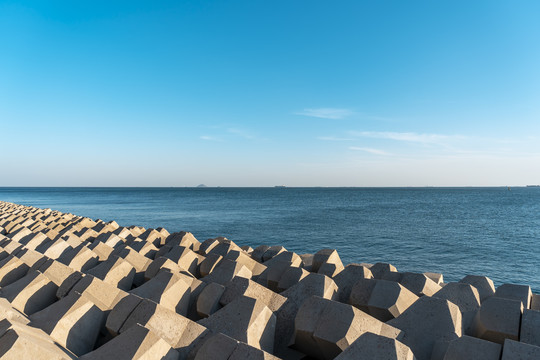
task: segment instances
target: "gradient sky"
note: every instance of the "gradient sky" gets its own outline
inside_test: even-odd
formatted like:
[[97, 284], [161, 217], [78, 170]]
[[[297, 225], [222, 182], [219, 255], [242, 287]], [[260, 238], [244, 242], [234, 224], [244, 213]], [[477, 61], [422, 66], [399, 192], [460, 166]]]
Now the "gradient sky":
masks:
[[421, 186], [526, 185], [540, 182], [540, 1], [526, 1], [290, 1], [0, 1], [0, 186], [192, 186], [204, 183], [210, 186]]

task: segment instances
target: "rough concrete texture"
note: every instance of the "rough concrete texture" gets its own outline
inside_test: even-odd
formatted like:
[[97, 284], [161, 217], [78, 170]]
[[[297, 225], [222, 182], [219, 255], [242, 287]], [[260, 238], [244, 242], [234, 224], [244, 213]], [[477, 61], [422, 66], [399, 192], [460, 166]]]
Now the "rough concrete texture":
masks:
[[294, 341], [294, 348], [318, 359], [333, 359], [354, 342], [360, 336], [366, 332], [371, 332], [379, 335], [383, 334], [388, 337], [397, 338], [402, 336], [401, 331], [388, 325], [349, 305], [334, 301], [314, 296], [306, 300], [300, 308], [295, 319]]
[[521, 323], [520, 336], [520, 341], [526, 343], [537, 346], [540, 346], [540, 311], [525, 309], [522, 315]]
[[495, 291], [495, 296], [503, 298], [512, 299], [518, 300], [522, 302], [524, 309], [529, 309], [531, 301], [532, 296], [532, 292], [530, 286], [511, 284], [503, 284], [497, 288], [496, 293]]
[[318, 272], [323, 264], [331, 264], [335, 265], [335, 271], [339, 272], [343, 270], [344, 267], [338, 253], [336, 249], [322, 249], [314, 254], [312, 265], [312, 272]]
[[221, 308], [220, 301], [222, 295], [225, 290], [225, 286], [221, 285], [217, 283], [210, 283], [202, 290], [197, 299], [196, 308], [197, 313], [201, 318], [205, 318], [211, 315], [217, 311]]
[[520, 300], [505, 299], [493, 296], [485, 300], [476, 315], [474, 321], [474, 336], [483, 339], [502, 344], [504, 343], [505, 339], [519, 340], [519, 336], [521, 317], [523, 310], [523, 306]]
[[334, 360], [371, 360], [375, 359], [380, 360], [414, 360], [414, 355], [410, 348], [396, 339], [386, 337], [369, 332], [366, 332], [357, 339], [339, 355]]
[[465, 335], [460, 338], [455, 339], [449, 342], [446, 352], [444, 355], [443, 360], [464, 360], [468, 359], [475, 360], [496, 360], [500, 359], [502, 349], [502, 345], [488, 341]]
[[262, 350], [253, 347], [247, 344], [238, 341], [228, 336], [221, 333], [219, 333], [209, 337], [198, 350], [193, 360], [205, 360], [209, 359], [218, 360], [241, 360], [245, 359], [262, 360], [278, 360], [280, 359]]
[[463, 283], [456, 283], [455, 282], [446, 284], [443, 288], [432, 296], [448, 300], [458, 306], [462, 314], [463, 333], [469, 335], [473, 335], [473, 326], [474, 318], [481, 304], [479, 294], [476, 288], [469, 284]]
[[461, 313], [458, 306], [446, 300], [424, 296], [411, 305], [406, 311], [397, 318], [389, 321], [388, 324], [404, 331], [404, 335], [401, 340], [405, 345], [409, 346], [418, 360], [430, 359], [435, 342], [446, 339], [449, 340], [462, 336]]
[[371, 292], [367, 306], [369, 314], [382, 321], [387, 321], [399, 316], [418, 300], [418, 296], [417, 296], [399, 283], [382, 280], [376, 280], [375, 286]]
[[272, 353], [274, 349], [274, 342], [276, 322], [276, 317], [273, 313], [262, 301], [248, 297], [243, 296], [236, 299], [205, 319], [199, 321], [198, 323], [215, 332], [219, 332], [262, 350]]
[[504, 343], [502, 356], [500, 360], [529, 360], [540, 359], [540, 347], [520, 342], [514, 341], [510, 339], [506, 339]]
[[372, 279], [373, 276], [370, 270], [365, 266], [358, 264], [349, 264], [339, 273], [333, 279], [338, 287], [338, 298], [340, 302], [348, 302], [350, 295], [352, 289], [355, 283], [360, 279]]
[[495, 295], [495, 287], [493, 281], [487, 277], [483, 276], [473, 275], [468, 275], [459, 281], [462, 283], [466, 283], [471, 285], [477, 289], [480, 297], [480, 301], [482, 302], [489, 297]]

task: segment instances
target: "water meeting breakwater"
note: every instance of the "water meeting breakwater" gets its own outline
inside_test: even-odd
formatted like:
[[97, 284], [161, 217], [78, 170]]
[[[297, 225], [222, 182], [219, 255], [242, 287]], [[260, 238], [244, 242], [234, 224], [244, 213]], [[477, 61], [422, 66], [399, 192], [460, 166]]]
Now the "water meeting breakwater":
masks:
[[148, 229], [138, 226], [121, 227], [114, 221], [107, 222], [57, 211], [0, 202], [0, 358], [5, 359], [230, 359], [498, 359], [540, 359], [540, 295], [534, 294], [528, 285], [502, 284], [496, 288], [488, 277], [469, 274], [458, 282], [445, 283], [442, 274], [402, 272], [387, 263], [344, 265], [336, 249], [322, 249], [314, 254], [296, 254], [279, 245], [241, 246], [222, 236], [200, 242], [189, 232], [170, 233], [164, 228]]

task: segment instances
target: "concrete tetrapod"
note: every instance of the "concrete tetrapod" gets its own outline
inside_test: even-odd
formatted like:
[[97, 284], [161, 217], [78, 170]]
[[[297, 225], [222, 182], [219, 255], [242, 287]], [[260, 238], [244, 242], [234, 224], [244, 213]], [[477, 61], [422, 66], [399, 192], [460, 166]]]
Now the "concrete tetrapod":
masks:
[[78, 359], [85, 360], [105, 360], [109, 359], [122, 360], [176, 360], [180, 359], [180, 354], [175, 350], [165, 341], [154, 333], [141, 325], [136, 324], [118, 336], [109, 341], [97, 349], [82, 356]]
[[502, 348], [503, 347], [499, 344], [465, 335], [451, 341], [450, 340], [445, 354], [443, 360], [496, 360], [500, 359]]
[[485, 300], [476, 315], [474, 321], [474, 335], [479, 338], [502, 344], [504, 343], [505, 339], [519, 340], [520, 323], [523, 310], [523, 306], [520, 300], [505, 299], [493, 296]]
[[447, 283], [443, 288], [432, 296], [448, 300], [457, 305], [460, 309], [462, 316], [463, 334], [473, 335], [473, 326], [474, 318], [481, 304], [479, 294], [476, 288], [469, 284], [452, 282], [454, 283]]
[[334, 360], [371, 360], [375, 359], [380, 360], [414, 360], [414, 356], [410, 348], [396, 339], [390, 338], [372, 333], [366, 332], [357, 339], [338, 356]]
[[360, 336], [366, 332], [370, 332], [392, 338], [398, 338], [402, 336], [401, 331], [378, 320], [352, 306], [323, 298], [312, 296], [303, 303], [298, 312], [295, 319], [294, 342], [294, 348], [318, 359], [333, 359], [354, 342]]
[[357, 264], [349, 264], [339, 273], [333, 279], [338, 287], [338, 297], [339, 301], [345, 303], [349, 300], [351, 291], [355, 283], [360, 279], [372, 279], [373, 276], [370, 270], [365, 266]]
[[462, 324], [461, 313], [458, 306], [446, 300], [424, 296], [411, 305], [405, 312], [395, 319], [389, 321], [387, 324], [395, 327], [404, 331], [404, 336], [401, 340], [405, 345], [409, 346], [418, 360], [426, 360], [430, 359], [435, 342], [442, 340], [450, 340], [462, 336]]
[[235, 339], [246, 343], [259, 349], [272, 353], [274, 349], [274, 342], [276, 322], [276, 317], [273, 313], [262, 301], [248, 297], [241, 296], [205, 319], [198, 321], [199, 324], [215, 332], [220, 332]]
[[495, 291], [495, 296], [503, 298], [518, 300], [522, 302], [524, 309], [529, 309], [531, 301], [532, 296], [532, 292], [530, 286], [511, 284], [503, 284], [497, 288], [496, 293]]
[[489, 278], [484, 276], [472, 275], [467, 275], [462, 279], [458, 282], [469, 284], [477, 289], [480, 297], [480, 301], [482, 302], [487, 298], [495, 295], [495, 289], [493, 281]]

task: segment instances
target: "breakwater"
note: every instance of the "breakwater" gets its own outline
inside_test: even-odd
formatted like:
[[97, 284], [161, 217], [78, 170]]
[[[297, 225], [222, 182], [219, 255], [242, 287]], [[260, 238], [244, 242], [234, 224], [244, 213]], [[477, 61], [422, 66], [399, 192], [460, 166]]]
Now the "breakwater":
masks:
[[113, 221], [106, 222], [51, 210], [0, 202], [0, 314], [3, 318], [0, 328], [0, 356], [7, 358], [160, 359], [413, 359], [463, 359], [465, 354], [475, 359], [535, 359], [540, 357], [540, 299], [527, 285], [503, 284], [497, 287], [485, 276], [469, 275], [457, 282], [444, 283], [443, 274], [400, 272], [390, 264], [343, 264], [336, 249], [323, 249], [313, 254], [297, 254], [279, 245], [239, 246], [229, 239], [221, 237], [200, 241], [190, 232], [169, 233], [165, 228], [148, 229], [138, 226], [123, 227]]

